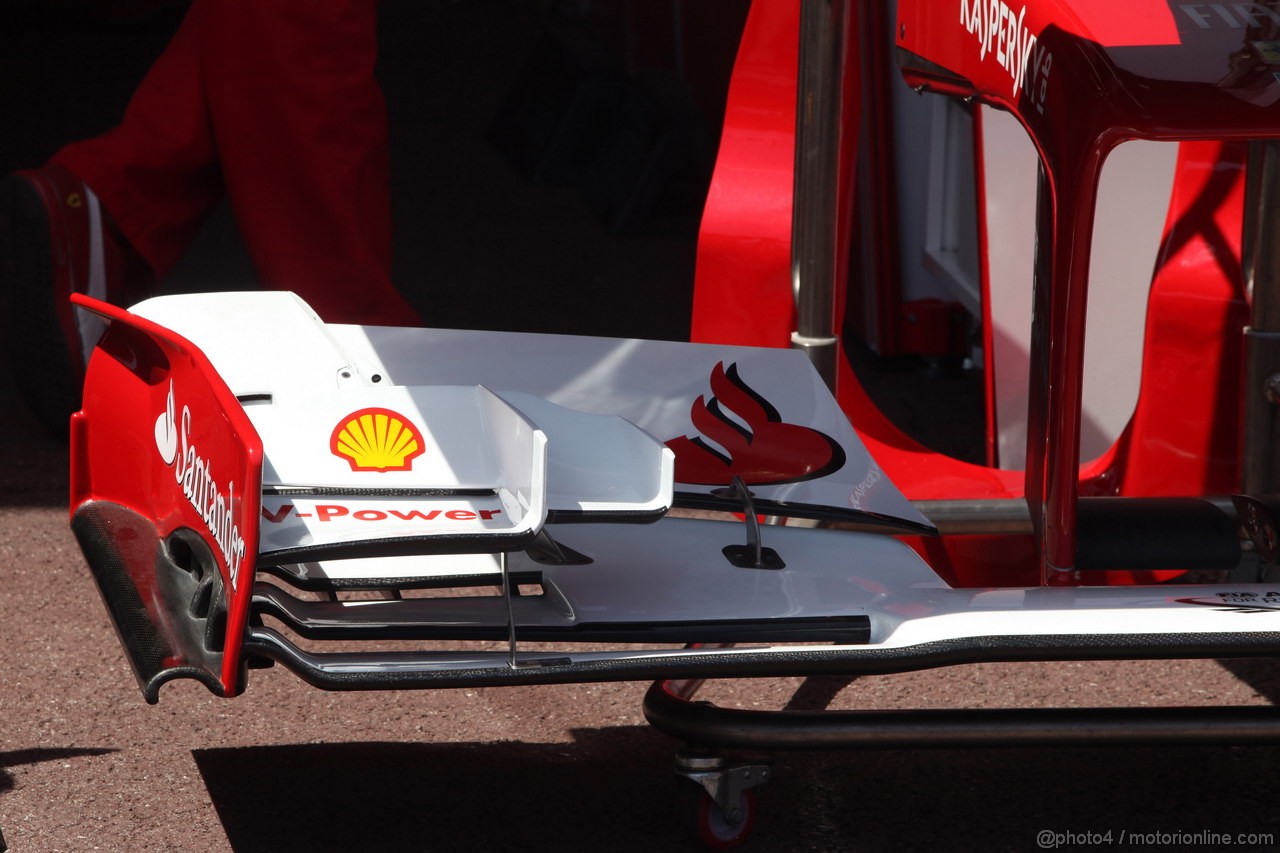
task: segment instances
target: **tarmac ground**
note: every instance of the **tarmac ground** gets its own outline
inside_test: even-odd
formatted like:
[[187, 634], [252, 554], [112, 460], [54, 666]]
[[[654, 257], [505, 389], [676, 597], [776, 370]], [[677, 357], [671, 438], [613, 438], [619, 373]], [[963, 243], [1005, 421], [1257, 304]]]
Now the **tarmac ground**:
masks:
[[[191, 680], [167, 685], [157, 706], [144, 704], [67, 523], [67, 448], [43, 434], [0, 368], [0, 775], [0, 833], [13, 851], [554, 851], [673, 851], [702, 849], [689, 830], [694, 787], [673, 774], [675, 743], [647, 726], [640, 710], [646, 684], [628, 683], [412, 692], [325, 693], [278, 667], [253, 673], [245, 696], [220, 700]], [[679, 227], [621, 238], [606, 234], [573, 189], [526, 183], [481, 137], [536, 36], [537, 4], [488, 0], [463, 3], [386, 1], [382, 75], [392, 111], [398, 284], [436, 325], [679, 338], [687, 327], [694, 244]], [[1276, 746], [898, 749], [775, 754], [773, 781], [759, 789], [760, 814], [749, 849], [779, 853], [826, 851], [1117, 849], [1275, 849], [1280, 832]], [[1272, 660], [990, 664], [857, 679], [772, 679], [711, 682], [700, 696], [728, 708], [871, 709], [1205, 705], [1265, 705], [1280, 699], [1280, 673]], [[162, 15], [142, 25], [36, 15], [21, 27], [0, 27], [0, 110], [23, 119], [0, 147], [4, 170], [38, 164], [61, 142], [108, 127], [176, 19]], [[252, 286], [252, 273], [225, 210], [217, 215], [169, 284], [176, 289]], [[413, 98], [423, 79], [437, 82], [429, 106]], [[89, 48], [110, 61], [92, 69], [81, 59]]]

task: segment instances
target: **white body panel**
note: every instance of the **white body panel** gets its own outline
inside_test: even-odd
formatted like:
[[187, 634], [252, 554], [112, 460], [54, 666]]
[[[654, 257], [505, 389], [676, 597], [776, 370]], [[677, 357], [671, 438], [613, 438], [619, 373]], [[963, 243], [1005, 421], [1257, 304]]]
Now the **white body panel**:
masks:
[[526, 394], [496, 395], [479, 384], [392, 384], [383, 366], [357, 366], [308, 307], [290, 293], [267, 292], [159, 298], [136, 306], [136, 312], [192, 339], [208, 356], [239, 398], [264, 443], [261, 555], [357, 543], [418, 541], [412, 549], [428, 555], [436, 550], [481, 552], [511, 549], [511, 541], [531, 538], [556, 511], [577, 519], [596, 514], [655, 519], [672, 506], [673, 452], [644, 432], [614, 415], [578, 413]]
[[[914, 551], [894, 538], [873, 534], [776, 526], [764, 528], [764, 543], [778, 552], [786, 567], [775, 570], [734, 567], [721, 553], [722, 546], [742, 541], [743, 524], [668, 517], [652, 526], [586, 525], [557, 529], [557, 540], [594, 559], [590, 565], [550, 567], [513, 554], [511, 571], [539, 573], [544, 594], [513, 599], [516, 629], [572, 628], [583, 625], [774, 621], [864, 616], [870, 621], [869, 641], [839, 647], [855, 669], [860, 655], [870, 658], [891, 650], [925, 655], [952, 644], [979, 649], [985, 638], [1035, 642], [1035, 638], [1089, 637], [1092, 643], [1144, 643], [1143, 637], [1171, 638], [1192, 644], [1197, 635], [1247, 636], [1280, 631], [1280, 591], [1257, 584], [1131, 587], [950, 589]], [[488, 599], [431, 599], [419, 601], [423, 621], [466, 621], [502, 625], [507, 614], [499, 596]], [[341, 607], [351, 620], [376, 619], [378, 611], [396, 609], [402, 602], [358, 601]], [[449, 558], [433, 558], [443, 575]], [[644, 654], [634, 650], [619, 654], [630, 658]], [[488, 571], [496, 578], [496, 563]]]
[[[1118, 147], [1108, 158], [1101, 175], [1091, 257], [1080, 460], [1088, 461], [1104, 453], [1117, 439], [1132, 416], [1138, 393], [1147, 297], [1163, 233], [1176, 161], [1176, 144], [1133, 140]], [[983, 142], [990, 305], [994, 352], [998, 460], [1001, 468], [1020, 469], [1024, 466], [1035, 228], [1037, 155], [1023, 128], [1005, 112], [983, 107]]]
[[[745, 388], [740, 396], [759, 403], [754, 414], [719, 405], [716, 412], [732, 433], [744, 434], [743, 445], [757, 448], [778, 434], [784, 450], [788, 432], [818, 433], [838, 447], [839, 466], [825, 473], [802, 469], [787, 473], [778, 484], [747, 482], [759, 499], [850, 514], [868, 513], [927, 529], [932, 527], [888, 480], [863, 446], [829, 392], [801, 352], [785, 350], [569, 336], [334, 325], [324, 326], [296, 295], [276, 292], [202, 294], [151, 299], [131, 310], [178, 332], [202, 349], [236, 395], [270, 395], [273, 406], [289, 406], [295, 398], [354, 392], [351, 409], [386, 386], [484, 386], [514, 405], [535, 408], [553, 427], [562, 421], [539, 400], [582, 413], [622, 417], [662, 443], [683, 437], [702, 437], [692, 418], [695, 407], [719, 404], [710, 382], [718, 367], [734, 366]], [[603, 447], [574, 446], [561, 456], [554, 435], [549, 442], [550, 471], [565, 474], [583, 459], [629, 456]], [[549, 482], [550, 495], [565, 499], [572, 490], [582, 506], [597, 506], [610, 488], [593, 472], [591, 485]], [[624, 445], [634, 446], [636, 438], [613, 426], [608, 430], [590, 429], [575, 436], [598, 436], [607, 431]], [[722, 484], [676, 483], [678, 490], [706, 494]], [[707, 443], [724, 456], [734, 456], [735, 448]], [[278, 439], [263, 433], [269, 459]], [[643, 474], [634, 474], [629, 483], [648, 482]], [[250, 416], [257, 419], [259, 406], [247, 405]], [[773, 420], [760, 423], [762, 410]]]
[[[570, 336], [346, 326], [330, 326], [330, 333], [353, 358], [386, 371], [400, 384], [432, 384], [443, 381], [482, 384], [500, 394], [513, 391], [530, 394], [576, 411], [615, 414], [632, 422], [661, 441], [699, 434], [690, 413], [699, 400], [713, 397], [710, 378], [717, 365], [736, 365], [743, 380], [778, 412], [784, 425], [803, 425], [817, 429], [838, 442], [847, 459], [841, 468], [823, 477], [774, 485], [750, 485], [761, 499], [869, 513], [932, 527], [892, 484], [866, 450], [831, 395], [802, 353], [791, 350]], [[678, 490], [708, 492], [715, 487], [682, 482], [677, 478]]]
[[419, 463], [409, 470], [358, 470], [336, 453], [324, 453], [330, 442], [329, 433], [350, 416], [352, 403], [348, 394], [332, 393], [311, 398], [293, 397], [288, 404], [251, 406], [249, 412], [260, 435], [293, 439], [268, 442], [264, 465], [260, 552], [265, 556], [278, 551], [329, 543], [410, 537], [532, 536], [546, 521], [547, 436], [515, 410], [480, 386], [442, 388], [387, 388], [361, 395], [361, 403], [386, 405], [416, 425], [414, 442], [421, 445]]
[[[534, 335], [334, 326], [317, 331], [308, 311], [288, 294], [230, 294], [145, 302], [137, 311], [162, 322], [173, 322], [243, 389], [272, 395], [272, 402], [246, 405], [268, 446], [268, 482], [284, 486], [319, 482], [346, 489], [358, 483], [335, 456], [317, 463], [316, 440], [303, 447], [294, 436], [309, 412], [323, 435], [353, 407], [381, 402], [441, 428], [427, 448], [454, 463], [375, 475], [380, 483], [464, 487], [505, 482], [494, 496], [512, 514], [536, 503], [535, 466], [510, 473], [529, 461], [531, 445], [515, 434], [545, 428], [551, 455], [544, 483], [547, 503], [590, 513], [620, 506], [646, 507], [671, 460], [661, 441], [697, 433], [689, 411], [710, 393], [707, 378], [719, 364], [734, 363], [753, 391], [778, 411], [777, 423], [817, 425], [838, 437], [847, 464], [826, 477], [752, 489], [802, 502], [823, 502], [911, 520], [919, 517], [867, 455], [803, 356], [789, 351]], [[566, 566], [515, 548], [506, 567], [521, 577], [539, 577], [543, 594], [515, 596], [511, 603], [516, 629], [573, 630], [581, 626], [762, 622], [753, 637], [805, 620], [867, 621], [867, 641], [837, 647], [855, 669], [857, 658], [906, 650], [908, 663], [938, 647], [983, 648], [987, 638], [1035, 644], [1042, 637], [1088, 637], [1090, 643], [1183, 642], [1207, 633], [1247, 639], [1280, 629], [1280, 594], [1253, 586], [984, 589], [951, 589], [907, 544], [883, 535], [780, 526], [761, 527], [763, 543], [780, 557], [782, 568], [743, 568], [726, 557], [726, 548], [746, 542], [747, 526], [739, 523], [668, 518], [651, 525], [554, 525], [554, 541], [589, 561]], [[504, 566], [493, 554], [466, 554], [310, 561], [284, 567], [284, 573], [308, 581], [352, 581], [372, 586], [415, 580], [431, 585], [497, 583]], [[500, 595], [330, 603], [350, 623], [378, 622], [380, 612], [413, 613], [425, 625], [503, 626], [508, 612]], [[392, 490], [362, 505], [387, 517], [335, 517], [300, 528], [307, 535], [339, 520], [367, 536], [424, 535], [425, 521], [392, 514], [430, 496], [400, 495]], [[272, 495], [267, 511], [279, 514], [284, 499], [312, 514], [347, 497]], [[286, 370], [282, 377], [246, 366], [294, 358], [323, 367]], [[508, 420], [508, 437], [494, 442], [474, 442], [500, 410]], [[233, 316], [246, 316], [250, 327], [228, 337], [220, 333]], [[442, 406], [466, 399], [467, 417], [444, 415]], [[434, 520], [440, 524], [506, 520], [450, 517], [446, 511]], [[649, 457], [638, 472], [625, 464], [637, 455]], [[644, 426], [643, 433], [604, 413]]]

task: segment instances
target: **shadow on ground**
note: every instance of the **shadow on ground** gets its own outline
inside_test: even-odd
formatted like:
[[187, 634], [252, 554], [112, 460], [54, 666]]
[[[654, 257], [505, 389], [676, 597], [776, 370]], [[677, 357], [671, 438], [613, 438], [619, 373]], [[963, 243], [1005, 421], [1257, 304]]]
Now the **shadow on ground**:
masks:
[[1273, 659], [1228, 659], [1217, 661], [1221, 666], [1260, 695], [1266, 698], [1274, 705], [1280, 705], [1280, 663]]
[[[691, 808], [698, 791], [672, 774], [673, 742], [641, 726], [574, 731], [574, 743], [520, 743], [415, 744], [360, 742], [197, 750], [194, 757], [234, 850], [313, 851], [366, 849], [431, 851], [700, 850], [692, 834]], [[1258, 748], [1143, 748], [908, 750], [794, 754], [778, 757], [774, 781], [758, 790], [761, 809], [751, 847], [776, 853], [805, 850], [1035, 850], [1039, 832], [1186, 833], [1279, 833], [1280, 817], [1267, 791], [1275, 778], [1280, 749]], [[1214, 779], [1255, 780], [1231, 794], [1232, 808], [1224, 810], [1222, 796], [1205, 794]], [[1266, 844], [1236, 844], [1236, 849], [1268, 849]]]
[[[575, 743], [408, 744], [381, 742], [338, 743], [200, 750], [193, 753], [234, 850], [311, 851], [338, 850], [580, 850], [643, 851], [679, 849], [684, 838], [669, 816], [679, 806], [670, 745], [661, 735], [639, 726], [577, 731]], [[600, 822], [602, 812], [618, 818]]]
[[73, 748], [37, 748], [0, 752], [0, 794], [13, 789], [15, 785], [14, 777], [7, 771], [11, 768], [51, 761], [56, 761], [85, 756], [99, 756], [117, 751], [109, 748]]

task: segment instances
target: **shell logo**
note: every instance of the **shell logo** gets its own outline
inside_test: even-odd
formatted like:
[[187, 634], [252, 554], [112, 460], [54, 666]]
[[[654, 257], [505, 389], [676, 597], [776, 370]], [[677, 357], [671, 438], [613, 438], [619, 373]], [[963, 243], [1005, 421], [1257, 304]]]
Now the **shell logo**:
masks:
[[330, 446], [332, 454], [347, 460], [353, 471], [406, 471], [411, 469], [413, 460], [424, 452], [425, 448], [418, 430], [407, 418], [391, 410], [382, 408], [366, 408], [352, 413], [341, 419], [332, 432]]

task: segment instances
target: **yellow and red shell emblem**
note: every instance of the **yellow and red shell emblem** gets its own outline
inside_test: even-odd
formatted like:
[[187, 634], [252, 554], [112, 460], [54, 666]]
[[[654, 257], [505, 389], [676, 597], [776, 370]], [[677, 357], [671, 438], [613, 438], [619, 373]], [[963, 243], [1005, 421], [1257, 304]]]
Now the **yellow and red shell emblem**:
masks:
[[347, 460], [353, 471], [406, 471], [411, 469], [412, 461], [426, 450], [420, 432], [407, 418], [391, 410], [382, 408], [367, 408], [353, 412], [340, 420], [331, 435], [330, 448], [335, 455]]

